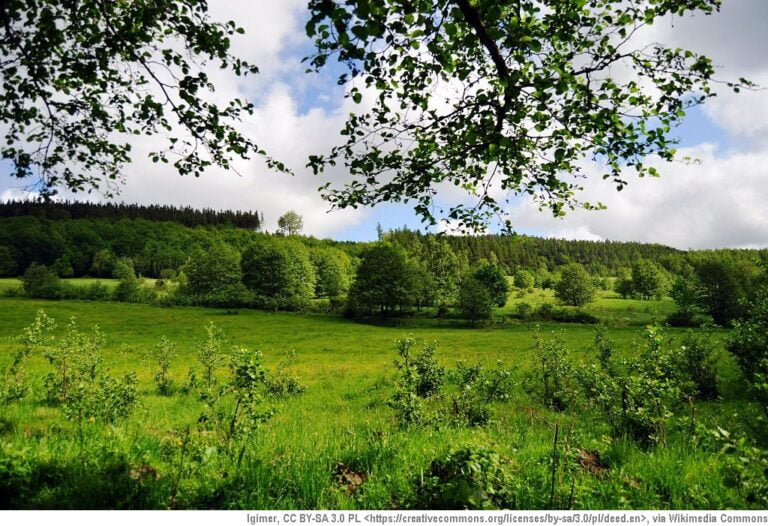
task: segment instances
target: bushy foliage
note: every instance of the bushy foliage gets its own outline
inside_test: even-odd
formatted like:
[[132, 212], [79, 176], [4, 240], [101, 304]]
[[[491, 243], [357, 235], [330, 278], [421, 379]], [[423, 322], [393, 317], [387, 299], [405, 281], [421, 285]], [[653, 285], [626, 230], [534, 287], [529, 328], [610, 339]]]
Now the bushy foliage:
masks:
[[[80, 332], [73, 317], [67, 327], [64, 335], [46, 346], [43, 353], [55, 370], [46, 375], [43, 382], [46, 398], [49, 402], [60, 405], [66, 418], [76, 421], [80, 425], [87, 421], [92, 422], [111, 423], [128, 416], [138, 404], [137, 381], [135, 373], [128, 373], [120, 377], [112, 376], [104, 367], [104, 361], [101, 352], [104, 345], [104, 334], [96, 327], [89, 333]], [[50, 320], [40, 316], [34, 325], [53, 324]]]
[[699, 306], [706, 312], [710, 314], [717, 325], [728, 326], [744, 314], [744, 305], [750, 285], [750, 275], [732, 261], [716, 258], [710, 258], [699, 263], [696, 267], [696, 273], [698, 288], [697, 294]]
[[666, 292], [667, 288], [667, 283], [663, 272], [654, 262], [644, 259], [640, 259], [633, 264], [631, 272], [632, 289], [633, 293], [645, 300], [653, 298], [660, 300]]
[[614, 287], [615, 292], [619, 294], [622, 298], [626, 299], [632, 297], [634, 293], [634, 287], [631, 275], [624, 271], [619, 274], [616, 280]]
[[595, 294], [595, 290], [594, 283], [584, 267], [579, 264], [574, 263], [563, 266], [560, 270], [560, 278], [555, 287], [555, 297], [567, 305], [582, 306], [592, 301]]
[[418, 351], [413, 354], [412, 350], [417, 342], [411, 337], [406, 337], [395, 342], [400, 359], [394, 362], [400, 373], [395, 394], [391, 398], [389, 403], [395, 410], [398, 422], [402, 426], [406, 427], [410, 425], [422, 423], [425, 418], [423, 399], [430, 397], [438, 393], [443, 384], [445, 372], [444, 368], [438, 365], [434, 357], [436, 347], [433, 343], [425, 345]]
[[383, 315], [388, 315], [398, 309], [410, 306], [414, 298], [415, 284], [413, 267], [408, 258], [406, 251], [401, 247], [385, 242], [379, 242], [361, 252], [361, 260], [356, 272], [355, 279], [349, 293], [349, 303], [353, 311], [377, 312]]
[[169, 374], [172, 361], [178, 356], [175, 344], [163, 336], [158, 344], [153, 347], [147, 354], [147, 358], [157, 367], [157, 371], [154, 376], [158, 394], [167, 396], [173, 393], [173, 381]]
[[505, 273], [501, 267], [492, 263], [487, 263], [482, 265], [472, 273], [472, 277], [486, 288], [495, 306], [502, 307], [506, 304], [509, 290], [509, 287]]
[[661, 328], [653, 326], [646, 329], [644, 346], [637, 350], [635, 358], [615, 363], [612, 353], [612, 345], [601, 330], [597, 333], [596, 342], [600, 352], [600, 366], [586, 366], [577, 371], [577, 376], [585, 392], [586, 403], [601, 412], [610, 426], [615, 437], [627, 437], [645, 445], [666, 441], [669, 421], [675, 409], [693, 394], [693, 385], [681, 363], [681, 350], [670, 343]]
[[580, 309], [570, 310], [562, 308], [558, 308], [549, 303], [544, 303], [535, 311], [529, 316], [529, 320], [557, 322], [564, 323], [597, 324], [599, 320], [593, 315]]
[[479, 321], [485, 321], [491, 319], [493, 314], [494, 302], [491, 294], [485, 285], [480, 281], [473, 277], [468, 277], [463, 280], [459, 291], [458, 308], [463, 318], [469, 320], [473, 326]]
[[690, 382], [693, 389], [692, 396], [697, 399], [704, 400], [715, 400], [719, 394], [717, 370], [717, 355], [710, 334], [699, 334], [689, 330], [679, 345], [679, 359], [680, 375], [686, 382]]
[[180, 295], [189, 297], [194, 303], [218, 307], [236, 307], [250, 304], [250, 296], [242, 283], [243, 275], [240, 255], [237, 250], [224, 243], [217, 243], [205, 250], [199, 249], [193, 251], [183, 269], [187, 282], [177, 290]]
[[225, 357], [222, 351], [223, 345], [223, 333], [213, 322], [209, 322], [206, 328], [206, 337], [199, 341], [197, 345], [197, 359], [203, 369], [203, 379], [205, 383], [205, 387], [210, 390], [216, 382], [215, 372], [224, 363]]
[[139, 300], [140, 294], [140, 285], [131, 261], [126, 259], [116, 261], [113, 272], [113, 277], [119, 280], [114, 292], [114, 297], [116, 301], [125, 302], [135, 302]]
[[506, 368], [500, 360], [495, 368], [488, 368], [479, 363], [470, 365], [464, 362], [458, 362], [451, 376], [457, 387], [457, 392], [451, 394], [449, 404], [442, 412], [442, 420], [452, 425], [459, 426], [483, 426], [489, 424], [492, 419], [491, 409], [490, 405], [494, 402], [502, 402], [509, 399], [510, 392], [514, 385], [513, 369]]
[[84, 333], [79, 331], [76, 321], [73, 317], [65, 330], [65, 334], [44, 350], [44, 356], [55, 370], [44, 377], [44, 386], [47, 400], [52, 403], [65, 404], [69, 401], [73, 391], [79, 383], [85, 382], [90, 383], [94, 382], [101, 376], [103, 363], [101, 352], [104, 345], [104, 334], [95, 326], [90, 333]]
[[18, 271], [18, 266], [15, 255], [11, 248], [0, 244], [0, 277], [5, 276], [16, 276]]
[[725, 481], [728, 486], [735, 487], [745, 496], [745, 500], [751, 505], [764, 510], [768, 505], [768, 458], [768, 450], [757, 446], [753, 440], [741, 434], [734, 434], [724, 429], [718, 427], [713, 433], [720, 448], [719, 456], [724, 462]]
[[465, 447], [450, 451], [444, 457], [434, 459], [424, 474], [416, 483], [415, 491], [416, 497], [415, 507], [422, 509], [446, 509], [450, 510], [463, 509], [479, 510], [504, 508], [509, 506], [512, 499], [509, 493], [512, 479], [507, 462], [489, 447]]
[[120, 377], [116, 377], [99, 370], [95, 376], [81, 375], [77, 377], [77, 382], [72, 385], [68, 392], [66, 401], [63, 405], [64, 416], [81, 424], [85, 421], [111, 423], [129, 416], [138, 404], [137, 379], [135, 373], [128, 373]]
[[546, 339], [542, 336], [537, 326], [533, 344], [535, 361], [533, 374], [529, 379], [532, 391], [539, 400], [546, 406], [556, 411], [565, 411], [572, 403], [575, 396], [575, 390], [572, 384], [572, 377], [573, 365], [570, 360], [563, 336], [554, 333], [552, 338]]
[[456, 302], [461, 277], [465, 272], [466, 263], [464, 259], [455, 253], [448, 242], [443, 239], [438, 239], [433, 236], [429, 236], [422, 240], [419, 257], [425, 264], [433, 289], [434, 301], [436, 305], [441, 306], [451, 305]]
[[763, 286], [758, 291], [755, 298], [749, 305], [747, 311], [748, 313], [735, 323], [734, 328], [727, 342], [727, 349], [735, 358], [745, 378], [750, 384], [753, 394], [762, 407], [767, 418], [768, 416], [768, 286]]
[[61, 297], [61, 281], [56, 273], [45, 265], [39, 265], [33, 262], [27, 270], [26, 270], [22, 279], [22, 288], [25, 295], [32, 298], [57, 299]]
[[243, 283], [255, 296], [256, 305], [263, 307], [294, 309], [299, 307], [312, 298], [315, 292], [315, 270], [308, 251], [300, 242], [293, 240], [280, 241], [264, 238], [250, 245], [243, 254]]
[[50, 333], [55, 327], [55, 321], [47, 316], [43, 310], [39, 310], [33, 323], [23, 329], [21, 335], [16, 338], [16, 343], [19, 347], [14, 351], [11, 364], [5, 369], [0, 371], [0, 377], [2, 381], [0, 385], [0, 405], [22, 398], [27, 392], [29, 387], [26, 377], [26, 362], [30, 355], [37, 352], [50, 342]]
[[316, 247], [311, 250], [310, 255], [316, 276], [315, 293], [318, 297], [336, 297], [347, 293], [350, 285], [352, 268], [349, 256], [341, 250], [324, 247]]
[[756, 299], [748, 306], [748, 314], [737, 321], [727, 345], [728, 350], [735, 358], [745, 377], [749, 381], [754, 381], [758, 374], [766, 372], [761, 363], [768, 358], [768, 288], [763, 287], [759, 292]]
[[515, 287], [525, 290], [532, 290], [536, 284], [536, 279], [534, 275], [529, 271], [524, 269], [520, 269], [515, 272], [514, 277], [514, 281]]
[[281, 362], [275, 370], [269, 371], [265, 374], [264, 381], [265, 388], [268, 395], [280, 398], [299, 395], [303, 393], [306, 389], [299, 379], [289, 373], [288, 369], [296, 353], [292, 351], [287, 358]]
[[198, 420], [198, 424], [205, 430], [213, 432], [230, 455], [236, 455], [238, 467], [242, 461], [248, 440], [252, 437], [259, 427], [275, 413], [272, 409], [262, 407], [265, 372], [261, 364], [262, 354], [258, 351], [254, 351], [241, 347], [234, 347], [230, 354], [229, 372], [230, 376], [228, 381], [204, 393], [205, 410]]

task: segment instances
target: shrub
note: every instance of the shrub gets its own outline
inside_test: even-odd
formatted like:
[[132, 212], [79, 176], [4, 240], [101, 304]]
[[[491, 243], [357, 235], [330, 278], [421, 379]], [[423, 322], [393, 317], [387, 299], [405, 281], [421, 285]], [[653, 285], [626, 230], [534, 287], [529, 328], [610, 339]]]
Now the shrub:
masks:
[[108, 375], [101, 372], [93, 377], [81, 376], [76, 384], [68, 391], [68, 395], [63, 407], [65, 417], [81, 423], [85, 420], [109, 423], [128, 417], [138, 403], [137, 382], [135, 373], [129, 373], [119, 378]]
[[686, 393], [692, 393], [692, 382], [684, 376], [680, 351], [669, 344], [662, 329], [654, 326], [647, 329], [645, 335], [646, 344], [637, 352], [637, 357], [617, 365], [613, 364], [610, 356], [604, 351], [600, 369], [593, 366], [582, 367], [576, 374], [585, 391], [587, 404], [603, 413], [612, 430], [613, 436], [626, 437], [645, 445], [666, 441], [667, 421], [673, 416], [673, 411], [684, 401]]
[[85, 286], [79, 287], [80, 291], [80, 299], [91, 301], [108, 301], [111, 297], [111, 293], [109, 288], [100, 282], [94, 282]]
[[534, 336], [534, 362], [533, 391], [544, 405], [556, 411], [563, 411], [568, 408], [573, 400], [575, 394], [571, 385], [572, 365], [569, 360], [565, 342], [561, 335], [555, 335], [552, 339], [546, 340], [542, 337], [537, 326]]
[[137, 278], [133, 267], [128, 260], [122, 259], [115, 264], [113, 272], [113, 276], [119, 280], [113, 294], [116, 301], [123, 302], [136, 302], [140, 301], [140, 294], [139, 290], [140, 286], [138, 278]]
[[50, 341], [49, 333], [55, 328], [55, 321], [48, 317], [43, 311], [39, 310], [33, 323], [29, 326], [23, 329], [22, 333], [16, 340], [19, 346], [13, 355], [11, 365], [0, 373], [2, 380], [0, 384], [0, 403], [7, 403], [22, 398], [28, 391], [25, 372], [25, 364], [29, 356]]
[[44, 377], [44, 387], [47, 400], [52, 403], [66, 404], [69, 400], [78, 383], [84, 382], [91, 383], [97, 380], [102, 372], [103, 359], [100, 352], [104, 344], [104, 336], [96, 326], [90, 334], [79, 332], [75, 319], [72, 317], [64, 335], [44, 351], [44, 355], [55, 370]]
[[515, 273], [514, 278], [514, 283], [517, 288], [524, 290], [531, 290], [534, 288], [536, 280], [534, 274], [526, 270], [520, 269]]
[[215, 376], [216, 369], [222, 365], [224, 357], [222, 354], [223, 338], [222, 332], [212, 321], [206, 327], [206, 337], [197, 344], [197, 358], [203, 369], [203, 378], [207, 389], [211, 389], [216, 381]]
[[525, 302], [517, 303], [516, 310], [516, 315], [520, 320], [528, 321], [532, 319], [534, 314], [534, 309], [530, 304]]
[[263, 409], [261, 405], [263, 401], [262, 392], [265, 378], [265, 372], [261, 365], [262, 353], [235, 346], [232, 350], [229, 366], [230, 377], [228, 382], [221, 385], [216, 390], [210, 389], [203, 396], [206, 407], [198, 422], [204, 429], [215, 433], [219, 442], [223, 444], [229, 454], [237, 456], [237, 467], [241, 464], [247, 445], [247, 440], [255, 433], [259, 426], [274, 414], [273, 409]]
[[484, 426], [491, 422], [492, 417], [490, 407], [490, 403], [498, 401], [506, 401], [513, 386], [512, 369], [504, 368], [502, 362], [498, 361], [496, 369], [485, 368], [479, 363], [470, 366], [463, 362], [457, 363], [455, 371], [452, 376], [458, 385], [458, 391], [451, 396], [450, 405], [443, 412], [443, 418], [453, 425]]
[[396, 391], [389, 403], [396, 413], [397, 419], [401, 426], [406, 426], [422, 423], [425, 419], [423, 404], [423, 399], [434, 395], [441, 389], [444, 379], [444, 368], [438, 365], [434, 358], [435, 344], [428, 344], [415, 354], [410, 351], [416, 343], [412, 337], [396, 340], [397, 350], [401, 360], [395, 360], [395, 365], [401, 372]]
[[713, 433], [720, 447], [720, 456], [724, 465], [725, 482], [729, 486], [737, 488], [744, 496], [745, 500], [751, 505], [763, 509], [768, 508], [768, 479], [766, 475], [768, 471], [768, 451], [756, 446], [753, 441], [744, 436], [737, 436], [719, 427]]
[[244, 308], [253, 304], [255, 300], [253, 293], [246, 288], [241, 282], [224, 286], [206, 294], [199, 296], [194, 299], [195, 303], [208, 307], [221, 308]]
[[282, 368], [279, 368], [272, 373], [266, 375], [264, 382], [267, 394], [280, 398], [299, 395], [305, 392], [306, 388], [297, 378], [290, 375]]
[[147, 354], [147, 358], [151, 361], [155, 363], [158, 369], [154, 376], [158, 394], [166, 396], [172, 394], [173, 388], [173, 381], [169, 376], [169, 372], [172, 360], [178, 356], [176, 350], [176, 344], [171, 342], [164, 336], [158, 344], [151, 350]]
[[717, 372], [717, 358], [713, 344], [711, 340], [711, 335], [702, 335], [689, 331], [684, 338], [680, 345], [679, 364], [681, 376], [692, 384], [693, 394], [696, 398], [704, 400], [715, 400], [719, 395]]
[[727, 344], [728, 351], [734, 356], [746, 379], [750, 382], [754, 382], [758, 374], [765, 374], [768, 370], [763, 369], [762, 362], [768, 358], [768, 287], [764, 287], [759, 290], [756, 299], [748, 306], [748, 314], [737, 321]]
[[415, 389], [417, 395], [423, 398], [429, 397], [437, 393], [441, 388], [444, 382], [445, 369], [437, 363], [434, 357], [436, 350], [436, 343], [432, 342], [424, 345], [418, 352], [412, 354], [410, 350], [416, 344], [412, 337], [397, 340], [398, 353], [403, 361], [395, 361], [396, 367], [402, 371], [412, 367], [415, 374], [416, 381], [414, 385]]
[[415, 485], [416, 502], [413, 507], [423, 509], [494, 509], [508, 507], [512, 500], [508, 492], [512, 484], [506, 461], [490, 448], [484, 447], [466, 447], [451, 451], [442, 458], [434, 459], [427, 470]]
[[32, 298], [53, 299], [59, 299], [61, 296], [61, 280], [55, 272], [44, 265], [39, 265], [33, 262], [25, 272], [22, 278], [22, 288], [25, 295]]
[[694, 312], [690, 310], [678, 310], [668, 315], [665, 321], [670, 327], [698, 327], [700, 324]]
[[598, 318], [580, 309], [572, 310], [562, 308], [558, 308], [548, 303], [544, 303], [534, 312], [529, 316], [529, 320], [546, 321], [553, 321], [563, 323], [595, 324], [599, 322]]
[[296, 378], [290, 375], [287, 370], [295, 356], [295, 352], [292, 351], [286, 360], [282, 361], [278, 366], [275, 371], [265, 374], [264, 382], [266, 391], [269, 395], [281, 398], [302, 394], [307, 388]]
[[748, 307], [748, 313], [735, 323], [735, 327], [727, 342], [727, 349], [735, 358], [745, 378], [750, 384], [753, 394], [762, 407], [766, 416], [768, 416], [768, 287], [764, 286], [758, 290], [755, 298]]

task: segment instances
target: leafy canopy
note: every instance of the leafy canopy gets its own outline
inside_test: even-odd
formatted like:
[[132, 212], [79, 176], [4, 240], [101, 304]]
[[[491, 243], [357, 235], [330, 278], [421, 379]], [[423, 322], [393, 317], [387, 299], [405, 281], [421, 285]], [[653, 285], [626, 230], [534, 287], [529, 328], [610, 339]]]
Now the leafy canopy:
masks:
[[[349, 117], [342, 132], [347, 141], [326, 155], [311, 156], [310, 165], [316, 173], [344, 161], [353, 179], [344, 187], [323, 186], [324, 196], [339, 209], [392, 201], [416, 200], [415, 210], [432, 225], [442, 213], [460, 228], [483, 228], [496, 213], [508, 229], [512, 227], [503, 215], [504, 204], [510, 197], [527, 194], [559, 217], [568, 207], [602, 207], [578, 199], [579, 178], [585, 176], [583, 159], [600, 160], [604, 176], [620, 189], [627, 184], [625, 168], [634, 168], [639, 176], [658, 174], [645, 160], [652, 154], [670, 162], [676, 155], [670, 129], [683, 118], [687, 109], [712, 97], [713, 69], [710, 59], [687, 50], [667, 48], [659, 44], [637, 45], [639, 31], [662, 17], [699, 12], [709, 14], [720, 8], [720, 0], [422, 0], [311, 0], [307, 34], [315, 38], [316, 52], [308, 61], [317, 70], [334, 58], [347, 66], [338, 83], [353, 82], [347, 96], [360, 105]], [[449, 183], [467, 190], [469, 199], [446, 210], [433, 201], [439, 187]], [[733, 89], [751, 85], [742, 79]]]
[[[172, 163], [180, 174], [200, 175], [210, 164], [233, 170], [232, 160], [266, 154], [233, 124], [254, 109], [249, 101], [234, 99], [222, 104], [211, 103], [206, 95], [215, 89], [204, 67], [211, 64], [240, 76], [258, 73], [256, 67], [230, 54], [230, 37], [243, 31], [232, 22], [218, 23], [210, 21], [206, 0], [105, 1], [101, 0], [8, 0], [0, 4], [0, 124], [7, 129], [0, 156], [13, 164], [13, 175], [19, 178], [35, 178], [43, 195], [55, 194], [60, 186], [77, 191], [99, 190], [110, 196], [121, 178], [121, 169], [131, 158], [130, 135], [167, 135], [167, 141], [149, 156], [154, 162]], [[267, 157], [268, 164], [277, 170], [285, 167]]]
[[[309, 165], [317, 173], [343, 161], [353, 180], [345, 187], [324, 186], [324, 195], [336, 208], [414, 200], [416, 211], [430, 224], [443, 215], [460, 228], [483, 228], [496, 213], [507, 229], [512, 227], [503, 215], [504, 203], [515, 195], [528, 195], [558, 216], [573, 207], [600, 208], [577, 197], [586, 158], [600, 160], [604, 176], [621, 189], [626, 183], [626, 168], [634, 168], [640, 176], [657, 174], [646, 162], [649, 155], [672, 161], [675, 153], [671, 128], [684, 117], [686, 109], [711, 97], [714, 70], [709, 59], [686, 50], [637, 44], [639, 31], [663, 17], [718, 10], [720, 0], [310, 0], [307, 34], [315, 40], [316, 52], [308, 59], [313, 69], [321, 69], [334, 57], [347, 67], [338, 82], [352, 81], [348, 94], [361, 108], [350, 115], [342, 133], [347, 141], [324, 155], [310, 156]], [[44, 196], [56, 193], [59, 188], [113, 194], [123, 166], [131, 159], [131, 135], [167, 136], [149, 156], [156, 162], [171, 163], [180, 174], [199, 175], [212, 164], [231, 170], [236, 159], [262, 155], [273, 169], [286, 171], [285, 165], [272, 159], [234, 124], [254, 109], [246, 99], [211, 103], [214, 85], [206, 70], [212, 65], [240, 76], [257, 73], [257, 67], [231, 54], [230, 37], [243, 31], [232, 22], [218, 23], [210, 19], [206, 0], [111, 1], [97, 0], [5, 0], [0, 7], [0, 125], [7, 128], [0, 158], [10, 161], [16, 178], [34, 178]], [[466, 190], [469, 199], [443, 210], [433, 201], [438, 188], [448, 183]], [[752, 85], [743, 79], [728, 85], [735, 89]]]

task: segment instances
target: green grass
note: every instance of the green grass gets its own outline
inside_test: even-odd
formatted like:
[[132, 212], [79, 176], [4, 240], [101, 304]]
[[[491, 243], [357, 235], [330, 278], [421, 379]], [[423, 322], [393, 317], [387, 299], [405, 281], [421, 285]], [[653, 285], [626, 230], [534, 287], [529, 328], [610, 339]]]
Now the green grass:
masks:
[[[95, 283], [99, 283], [110, 289], [114, 289], [118, 283], [118, 279], [102, 278], [69, 278], [62, 281], [78, 286], [87, 286]], [[7, 290], [21, 288], [21, 279], [17, 278], [0, 278], [0, 296]], [[148, 287], [154, 287], [156, 280], [153, 278], [142, 278], [142, 285]]]
[[[625, 299], [613, 291], [605, 291], [599, 290], [594, 300], [581, 309], [586, 312], [611, 325], [633, 326], [637, 327], [647, 325], [655, 322], [663, 323], [666, 318], [675, 311], [676, 306], [673, 300], [667, 297], [660, 300], [653, 300]], [[554, 291], [550, 289], [535, 289], [531, 292], [518, 289], [511, 289], [507, 303], [503, 308], [497, 311], [503, 314], [514, 314], [519, 303], [526, 303], [535, 309], [547, 303], [569, 310], [576, 310], [576, 307], [561, 306], [554, 295]]]
[[[529, 395], [522, 380], [532, 365], [532, 324], [511, 322], [475, 331], [454, 320], [409, 320], [397, 326], [362, 324], [336, 317], [241, 310], [237, 315], [206, 308], [166, 308], [132, 304], [44, 301], [0, 298], [0, 366], [7, 366], [15, 344], [9, 339], [32, 321], [37, 310], [42, 308], [62, 326], [74, 315], [82, 326], [98, 325], [108, 338], [104, 355], [112, 372], [136, 371], [140, 382], [141, 408], [126, 421], [112, 427], [89, 423], [81, 436], [58, 408], [45, 405], [34, 394], [3, 409], [0, 434], [0, 469], [13, 474], [8, 483], [0, 482], [0, 507], [215, 507], [285, 509], [290, 508], [387, 508], [407, 506], [430, 461], [461, 445], [488, 445], [508, 459], [515, 478], [516, 507], [549, 508], [553, 427], [557, 422], [570, 447], [558, 472], [556, 494], [567, 495], [573, 479], [575, 508], [713, 508], [749, 506], [742, 494], [726, 484], [717, 452], [696, 447], [688, 432], [674, 427], [667, 446], [645, 449], [624, 440], [609, 440], [607, 426], [594, 415], [578, 412], [559, 414], [545, 409]], [[154, 391], [153, 370], [142, 354], [164, 336], [177, 343], [179, 354], [170, 372], [180, 384], [195, 361], [195, 342], [203, 337], [206, 322], [213, 321], [225, 332], [227, 342], [263, 351], [265, 366], [272, 368], [296, 351], [289, 369], [308, 389], [299, 397], [273, 402], [278, 413], [257, 432], [239, 469], [212, 437], [198, 436], [182, 471], [178, 432], [189, 426], [194, 430], [203, 404], [193, 395], [158, 396]], [[438, 341], [438, 360], [448, 367], [463, 359], [492, 365], [498, 360], [519, 367], [517, 387], [511, 401], [494, 405], [494, 423], [484, 428], [424, 427], [402, 431], [387, 404], [396, 380], [394, 340], [410, 333], [422, 341]], [[744, 408], [743, 390], [733, 364], [723, 355], [720, 365], [725, 400], [699, 404], [695, 412], [706, 426], [734, 426], [732, 415]], [[541, 331], [561, 331], [576, 361], [592, 362], [593, 326], [542, 324]], [[575, 456], [579, 449], [598, 450], [610, 467], [600, 478], [579, 467]], [[639, 328], [618, 324], [609, 330], [621, 353], [629, 356], [639, 338]], [[615, 299], [603, 294], [593, 307], [635, 321], [648, 315], [644, 302], [629, 314]], [[365, 483], [351, 495], [333, 477], [338, 461], [365, 475]], [[51, 368], [41, 356], [32, 356], [28, 375], [39, 393], [41, 378]], [[147, 465], [157, 477], [138, 474]], [[669, 308], [666, 301], [654, 305], [661, 310]], [[536, 295], [521, 300], [536, 302]]]

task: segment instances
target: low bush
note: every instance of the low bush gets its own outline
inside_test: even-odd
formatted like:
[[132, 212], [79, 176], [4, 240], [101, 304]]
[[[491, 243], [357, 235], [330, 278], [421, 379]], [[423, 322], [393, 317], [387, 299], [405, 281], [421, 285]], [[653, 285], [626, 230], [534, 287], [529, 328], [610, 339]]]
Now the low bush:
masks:
[[464, 509], [477, 510], [496, 509], [509, 507], [512, 500], [509, 494], [512, 479], [507, 461], [491, 449], [486, 447], [467, 447], [449, 451], [444, 457], [434, 459], [424, 474], [415, 484], [415, 501], [412, 506], [419, 509], [436, 509], [451, 510]]
[[22, 278], [22, 289], [26, 297], [46, 299], [59, 299], [61, 296], [61, 281], [58, 275], [51, 269], [44, 265], [39, 265], [33, 262], [25, 272]]
[[[645, 335], [645, 345], [638, 349], [634, 358], [615, 364], [609, 356], [600, 361], [600, 365], [587, 365], [577, 370], [575, 375], [584, 390], [586, 405], [601, 412], [616, 437], [627, 437], [645, 446], [666, 441], [668, 423], [674, 413], [694, 391], [694, 382], [687, 376], [680, 349], [671, 344], [666, 338], [662, 328], [655, 326], [647, 328]], [[603, 340], [602, 345], [611, 345]]]
[[423, 405], [423, 400], [438, 393], [443, 384], [445, 372], [444, 368], [438, 365], [434, 358], [435, 344], [428, 344], [416, 353], [410, 352], [416, 342], [412, 337], [396, 340], [397, 350], [401, 360], [395, 360], [395, 365], [401, 372], [396, 391], [389, 403], [396, 413], [397, 419], [400, 425], [406, 427], [410, 425], [423, 423], [426, 417]]
[[691, 328], [698, 327], [702, 324], [695, 314], [695, 313], [689, 310], [677, 310], [666, 317], [666, 324], [672, 327], [686, 327]]
[[292, 351], [285, 360], [282, 361], [275, 370], [265, 374], [264, 381], [265, 388], [268, 395], [279, 398], [283, 398], [302, 394], [307, 389], [298, 379], [290, 374], [288, 370], [295, 356], [295, 352]]
[[176, 345], [163, 336], [158, 344], [153, 347], [150, 351], [146, 353], [146, 358], [157, 367], [157, 371], [154, 376], [158, 394], [165, 396], [172, 394], [173, 390], [173, 381], [169, 375], [172, 360], [178, 356], [176, 349]]
[[55, 322], [41, 310], [37, 312], [34, 323], [23, 329], [22, 333], [16, 340], [18, 347], [14, 353], [11, 364], [6, 370], [0, 370], [0, 377], [2, 381], [0, 385], [0, 403], [7, 403], [22, 398], [27, 392], [29, 387], [26, 378], [26, 362], [32, 353], [36, 352], [50, 341], [50, 333], [55, 327]]
[[530, 390], [545, 406], [556, 411], [564, 411], [571, 405], [576, 396], [576, 392], [572, 377], [573, 367], [562, 335], [556, 334], [550, 339], [544, 339], [541, 335], [538, 329], [534, 335], [534, 372], [528, 379]]
[[451, 394], [449, 404], [441, 413], [441, 420], [455, 426], [483, 426], [488, 424], [492, 421], [491, 403], [501, 401], [507, 401], [514, 386], [513, 369], [504, 367], [503, 363], [499, 361], [496, 368], [486, 368], [480, 363], [470, 365], [464, 362], [457, 362], [455, 370], [449, 375], [458, 388], [456, 393]]

